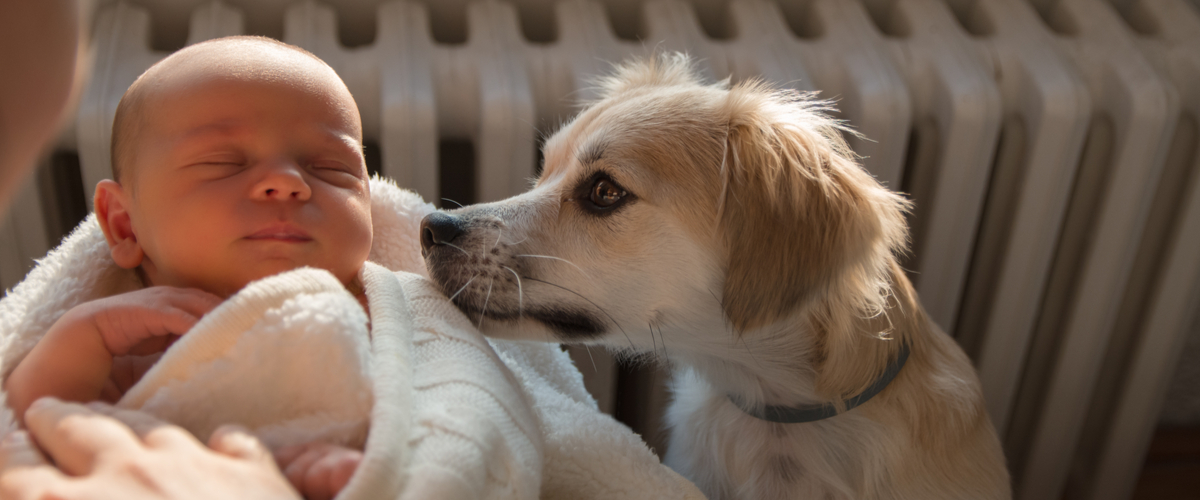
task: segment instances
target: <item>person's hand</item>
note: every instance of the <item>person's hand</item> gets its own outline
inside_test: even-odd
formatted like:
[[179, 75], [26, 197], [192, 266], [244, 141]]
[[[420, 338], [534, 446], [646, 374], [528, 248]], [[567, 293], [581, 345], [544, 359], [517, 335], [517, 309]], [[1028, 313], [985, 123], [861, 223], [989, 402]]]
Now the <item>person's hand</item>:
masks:
[[309, 500], [326, 500], [331, 499], [346, 486], [363, 458], [361, 451], [326, 443], [315, 442], [281, 449], [276, 452], [275, 458], [288, 480]]
[[[237, 428], [226, 426], [218, 429], [209, 440], [210, 450], [181, 428], [160, 422], [143, 413], [115, 409], [103, 404], [82, 405], [44, 398], [33, 404], [25, 416], [28, 432], [19, 431], [9, 435], [0, 445], [0, 498], [16, 500], [48, 499], [73, 500], [119, 499], [124, 500], [158, 499], [189, 500], [211, 499], [298, 500], [299, 496], [277, 468], [270, 452], [253, 436]], [[49, 466], [31, 442], [30, 436], [60, 468]]]
[[44, 396], [82, 402], [100, 399], [115, 402], [148, 365], [133, 363], [119, 364], [117, 372], [113, 370], [115, 357], [129, 355], [143, 355], [161, 352], [176, 338], [189, 330], [205, 314], [221, 303], [220, 297], [200, 290], [169, 287], [151, 287], [85, 303], [71, 309], [56, 321], [29, 354], [20, 361], [5, 383], [9, 405], [19, 417], [34, 400]]
[[223, 300], [215, 295], [198, 289], [157, 286], [137, 290], [81, 304], [69, 312], [78, 312], [75, 321], [82, 321], [99, 335], [107, 351], [114, 356], [127, 354], [142, 355], [162, 351], [173, 336], [181, 335], [187, 331], [205, 314], [220, 304]]

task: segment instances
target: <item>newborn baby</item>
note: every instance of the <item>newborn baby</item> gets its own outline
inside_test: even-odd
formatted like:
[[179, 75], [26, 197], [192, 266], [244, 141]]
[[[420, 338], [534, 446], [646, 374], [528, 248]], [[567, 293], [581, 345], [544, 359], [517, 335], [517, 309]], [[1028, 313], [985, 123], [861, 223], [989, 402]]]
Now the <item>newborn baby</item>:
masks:
[[[74, 401], [118, 400], [147, 367], [135, 355], [159, 352], [221, 302], [255, 280], [305, 266], [330, 271], [366, 308], [366, 301], [358, 277], [371, 248], [372, 232], [368, 178], [363, 155], [360, 117], [354, 99], [336, 73], [321, 60], [304, 50], [264, 37], [231, 37], [200, 43], [178, 51], [147, 70], [126, 92], [118, 106], [113, 129], [112, 156], [113, 180], [104, 180], [95, 187], [94, 209], [116, 265], [136, 270], [146, 288], [80, 304], [63, 314], [5, 381], [8, 404], [19, 418], [34, 400], [47, 395]], [[362, 459], [362, 452], [321, 442], [276, 452], [287, 477], [309, 498], [330, 498], [345, 485]]]

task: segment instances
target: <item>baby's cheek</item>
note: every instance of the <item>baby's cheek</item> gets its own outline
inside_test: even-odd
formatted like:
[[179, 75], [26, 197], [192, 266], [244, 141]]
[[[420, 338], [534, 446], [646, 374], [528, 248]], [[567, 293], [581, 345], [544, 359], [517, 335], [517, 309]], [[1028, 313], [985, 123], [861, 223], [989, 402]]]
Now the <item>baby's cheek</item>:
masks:
[[366, 227], [358, 226], [347, 226], [339, 237], [332, 257], [337, 260], [336, 267], [331, 269], [341, 281], [348, 282], [358, 276], [359, 272], [366, 261], [370, 252], [372, 243], [372, 230], [369, 225], [369, 219]]

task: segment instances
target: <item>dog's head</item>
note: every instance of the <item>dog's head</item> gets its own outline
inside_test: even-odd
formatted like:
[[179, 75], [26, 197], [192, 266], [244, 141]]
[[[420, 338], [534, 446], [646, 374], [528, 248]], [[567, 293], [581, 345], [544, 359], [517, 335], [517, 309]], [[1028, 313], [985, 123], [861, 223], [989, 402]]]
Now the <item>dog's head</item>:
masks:
[[422, 223], [422, 243], [429, 272], [458, 306], [481, 322], [484, 331], [497, 336], [604, 342], [649, 348], [657, 328], [722, 318], [738, 334], [769, 325], [814, 303], [835, 298], [868, 314], [883, 307], [887, 288], [885, 268], [906, 239], [903, 213], [907, 202], [882, 187], [853, 161], [836, 122], [823, 115], [824, 103], [793, 92], [773, 90], [760, 83], [703, 84], [683, 56], [666, 56], [625, 64], [600, 83], [602, 96], [545, 142], [545, 167], [532, 190], [511, 199], [433, 214]]

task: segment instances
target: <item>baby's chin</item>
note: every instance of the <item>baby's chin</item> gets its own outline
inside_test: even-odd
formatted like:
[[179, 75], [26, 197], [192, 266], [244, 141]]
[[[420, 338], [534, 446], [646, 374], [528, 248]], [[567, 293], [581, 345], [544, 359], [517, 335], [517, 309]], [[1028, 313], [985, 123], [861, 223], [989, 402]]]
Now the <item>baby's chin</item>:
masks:
[[183, 273], [151, 276], [147, 273], [142, 273], [146, 286], [169, 286], [200, 289], [223, 298], [231, 297], [253, 282], [304, 267], [327, 270], [349, 289], [353, 290], [358, 280], [358, 276], [363, 264], [348, 265], [338, 267], [317, 265], [303, 262], [275, 261], [267, 261], [251, 266], [241, 266], [232, 272], [212, 273]]
[[238, 279], [229, 283], [222, 288], [233, 291], [229, 293], [218, 295], [230, 296], [244, 288], [251, 283], [259, 280], [305, 267], [329, 271], [345, 286], [350, 287], [358, 281], [358, 276], [363, 264], [361, 263], [351, 269], [340, 269], [303, 263], [273, 264], [262, 266], [249, 271]]

